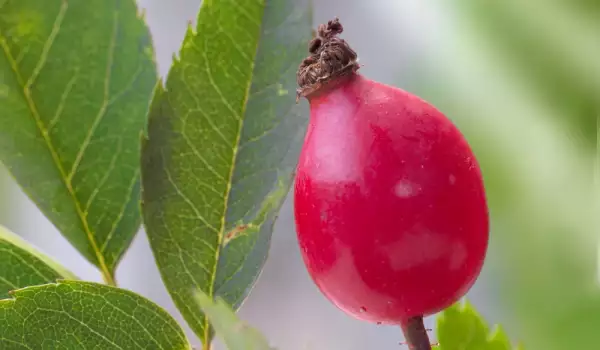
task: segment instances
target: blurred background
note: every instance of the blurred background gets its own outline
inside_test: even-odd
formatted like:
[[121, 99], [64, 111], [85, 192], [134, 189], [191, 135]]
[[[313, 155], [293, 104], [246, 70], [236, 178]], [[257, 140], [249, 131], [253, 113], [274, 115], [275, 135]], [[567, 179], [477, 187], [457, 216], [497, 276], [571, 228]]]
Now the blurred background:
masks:
[[[481, 164], [491, 209], [492, 227], [489, 256], [482, 275], [467, 297], [490, 323], [501, 323], [515, 342], [520, 341], [529, 349], [600, 349], [600, 224], [600, 168], [598, 131], [600, 116], [600, 0], [512, 0], [492, 1], [470, 0], [315, 0], [314, 26], [338, 15], [346, 29], [343, 36], [359, 54], [363, 75], [411, 91], [432, 102], [459, 126], [471, 144]], [[291, 201], [288, 197], [276, 226], [270, 257], [258, 283], [239, 313], [242, 318], [263, 331], [277, 348], [284, 350], [337, 350], [400, 349], [403, 338], [400, 329], [366, 324], [349, 318], [324, 299], [308, 277], [301, 260], [295, 237]], [[101, 282], [100, 274], [72, 248], [0, 168], [0, 221], [85, 279]], [[138, 0], [153, 34], [160, 75], [166, 75], [174, 52], [179, 49], [188, 21], [194, 21], [201, 0]], [[153, 299], [184, 323], [163, 286], [142, 229], [121, 264], [117, 274], [120, 285]], [[193, 343], [199, 345], [192, 332], [186, 328]], [[434, 317], [429, 317], [426, 325], [434, 327]]]

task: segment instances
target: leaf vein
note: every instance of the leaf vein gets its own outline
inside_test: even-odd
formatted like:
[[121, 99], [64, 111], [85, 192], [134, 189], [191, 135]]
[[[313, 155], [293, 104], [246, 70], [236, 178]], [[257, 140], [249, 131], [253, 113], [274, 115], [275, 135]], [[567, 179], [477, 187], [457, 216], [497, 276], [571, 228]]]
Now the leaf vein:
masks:
[[[183, 272], [189, 277], [196, 288], [200, 288], [201, 284], [197, 281], [194, 274], [188, 269], [187, 265], [183, 259], [183, 254], [182, 256], [183, 248], [179, 244], [175, 237], [173, 233], [164, 219], [165, 218], [161, 218], [164, 227], [170, 239], [174, 244], [174, 245], [180, 253], [178, 256], [184, 271]], [[189, 314], [196, 319], [198, 318], [196, 313], [196, 309], [192, 308], [193, 303], [183, 303], [190, 313]], [[197, 264], [209, 275], [209, 269], [201, 263]], [[173, 295], [179, 296], [178, 293], [174, 292]], [[200, 323], [203, 328], [204, 324]]]
[[176, 183], [173, 179], [171, 174], [169, 170], [165, 167], [164, 169], [167, 179], [172, 187], [180, 198], [184, 200], [190, 207], [194, 212], [197, 219], [203, 222], [205, 226], [214, 232], [220, 232], [217, 228], [208, 222], [203, 216], [192, 201], [181, 191]]
[[[115, 305], [113, 305], [103, 294], [102, 298], [106, 301], [106, 305], [111, 307], [115, 310], [128, 317], [134, 320], [144, 331], [151, 338], [154, 343], [164, 350], [164, 348], [151, 332], [147, 328], [144, 324], [140, 322], [137, 318]], [[89, 295], [93, 297], [97, 297], [97, 294], [87, 292], [83, 290], [80, 290], [79, 293]], [[140, 307], [139, 303], [136, 307]]]
[[[107, 342], [120, 349], [124, 350], [123, 348], [102, 334], [93, 329], [89, 325], [73, 316], [64, 310], [58, 310], [39, 307], [36, 309], [39, 310], [53, 313], [64, 314], [70, 319], [78, 323], [82, 326], [86, 328], [91, 332]], [[129, 338], [135, 343], [139, 346], [133, 337], [128, 333]]]
[[48, 124], [47, 129], [49, 133], [54, 127], [62, 115], [62, 113], [66, 104], [66, 101], [78, 77], [76, 72], [68, 82], [62, 94], [58, 105], [54, 115]]
[[222, 196], [222, 193], [220, 192], [215, 188], [209, 184], [202, 180], [198, 177], [196, 177], [196, 180], [199, 185], [205, 188], [210, 190], [215, 194], [219, 196]]
[[214, 79], [209, 61], [210, 61], [206, 53], [208, 49], [205, 40], [205, 50], [202, 51], [204, 57], [206, 73], [210, 84], [214, 90], [219, 96], [223, 104], [232, 114], [239, 122], [242, 118], [240, 115], [233, 107], [226, 98], [216, 83]]
[[20, 261], [23, 265], [28, 267], [44, 280], [49, 281], [53, 280], [52, 279], [52, 278], [47, 276], [36, 268], [35, 266], [29, 263], [20, 255], [11, 250], [4, 248], [0, 248], [0, 252], [5, 252], [13, 256]]
[[251, 59], [240, 47], [235, 39], [231, 36], [227, 30], [223, 30], [223, 29], [219, 27], [219, 32], [227, 37], [230, 41], [232, 45], [238, 52], [246, 61], [251, 61]]
[[[236, 161], [239, 150], [239, 146], [244, 123], [243, 117], [245, 114], [252, 84], [254, 72], [255, 64], [254, 60], [250, 60], [251, 64], [250, 75], [245, 83], [246, 85], [241, 113], [237, 114], [229, 103], [225, 99], [222, 93], [216, 85], [213, 79], [209, 64], [209, 60], [205, 51], [203, 52], [209, 80], [217, 93], [221, 96], [225, 104], [238, 118], [238, 128], [235, 141], [233, 147], [231, 159], [231, 164], [229, 174], [229, 181], [226, 182], [226, 190], [223, 203], [223, 211], [221, 217], [221, 222], [218, 237], [217, 248], [215, 254], [215, 262], [213, 268], [213, 272], [210, 276], [210, 281], [208, 295], [213, 298], [218, 264], [222, 247], [222, 243], [227, 223], [226, 218], [229, 205], [229, 199], [232, 187], [232, 181], [234, 177]], [[204, 315], [204, 338], [209, 340], [209, 321], [206, 315]], [[260, 41], [256, 40], [254, 55], [256, 55]], [[258, 24], [260, 35], [262, 25]], [[206, 49], [207, 43], [205, 39], [204, 44]], [[263, 11], [265, 6], [263, 2]]]
[[[222, 139], [227, 145], [229, 142], [220, 129], [213, 122], [212, 118], [202, 109], [200, 101], [196, 95], [192, 93], [191, 95], [195, 102], [196, 108], [188, 110], [188, 112], [184, 115], [183, 119], [184, 129], [185, 131], [185, 126], [190, 113], [196, 111], [200, 113], [207, 121], [213, 129]], [[182, 79], [182, 81], [188, 91], [193, 91], [189, 85], [186, 79]]]
[[33, 350], [30, 346], [24, 343], [19, 342], [6, 338], [0, 338], [3, 342], [4, 341], [14, 344], [22, 346], [30, 350]]
[[81, 206], [70, 181], [67, 180], [67, 175], [61, 159], [52, 141], [39, 113], [30, 91], [26, 86], [20, 71], [4, 37], [0, 33], [0, 45], [18, 82], [22, 88], [23, 97], [38, 129], [47, 147], [51, 157], [70, 196], [73, 200], [76, 212], [82, 224], [82, 229], [85, 233], [96, 256], [100, 268], [105, 278], [108, 282], [113, 282], [112, 276], [105, 263], [104, 257], [99, 250], [93, 234], [90, 229], [86, 218], [82, 211]]
[[[234, 4], [237, 5], [236, 7], [243, 16], [247, 18], [250, 22], [260, 28], [262, 26], [260, 22], [257, 21], [254, 17], [250, 15], [246, 9], [237, 1], [233, 0], [230, 1]], [[264, 8], [264, 1], [258, 1], [259, 2]]]
[[88, 200], [84, 209], [84, 214], [87, 216], [92, 203], [97, 195], [108, 179], [110, 175], [116, 166], [117, 160], [122, 150], [122, 140], [120, 137], [117, 142], [117, 148], [112, 157], [108, 167], [103, 176], [99, 184], [95, 187], [90, 196]]
[[[114, 221], [108, 234], [101, 248], [101, 251], [104, 252], [108, 244], [116, 232], [118, 225], [121, 221], [124, 216], [128, 203], [128, 199], [130, 199], [133, 193], [133, 191], [138, 181], [140, 172], [139, 167], [134, 173], [126, 194], [127, 195], [117, 216]], [[122, 246], [118, 253], [114, 256], [119, 256], [121, 251], [126, 248], [126, 245], [122, 245]]]
[[1, 281], [8, 285], [12, 288], [16, 289], [19, 288], [19, 287], [7, 279], [1, 276], [0, 277], [0, 281]]
[[29, 89], [34, 83], [43, 68], [47, 62], [48, 54], [56, 38], [60, 31], [60, 28], [65, 17], [68, 6], [67, 0], [62, 0], [61, 6], [57, 15], [54, 21], [52, 29], [46, 41], [43, 46], [41, 54], [31, 75], [25, 84], [25, 88]]
[[105, 74], [103, 100], [101, 106], [90, 128], [87, 133], [82, 145], [77, 154], [75, 160], [67, 177], [67, 181], [71, 182], [84, 156], [92, 138], [95, 133], [98, 126], [106, 114], [109, 104], [110, 85], [116, 44], [116, 39], [119, 27], [119, 12], [115, 10], [113, 17], [113, 29], [109, 45], [108, 55]]
[[279, 128], [285, 118], [283, 117], [287, 116], [293, 107], [291, 107], [282, 117], [277, 119], [276, 122], [263, 132], [261, 134], [251, 137], [250, 137], [243, 141], [240, 145], [240, 150], [241, 150], [253, 143], [258, 141], [272, 133], [275, 130]]
[[181, 134], [186, 143], [190, 148], [194, 154], [205, 166], [218, 180], [225, 182], [227, 181], [224, 176], [217, 172], [215, 168], [208, 162], [196, 148], [188, 137], [184, 129], [181, 133]]
[[139, 65], [135, 72], [132, 76], [131, 80], [126, 84], [124, 88], [117, 92], [113, 94], [113, 96], [108, 99], [107, 105], [110, 106], [116, 102], [116, 101], [122, 97], [128, 92], [129, 92], [143, 72], [142, 65]]

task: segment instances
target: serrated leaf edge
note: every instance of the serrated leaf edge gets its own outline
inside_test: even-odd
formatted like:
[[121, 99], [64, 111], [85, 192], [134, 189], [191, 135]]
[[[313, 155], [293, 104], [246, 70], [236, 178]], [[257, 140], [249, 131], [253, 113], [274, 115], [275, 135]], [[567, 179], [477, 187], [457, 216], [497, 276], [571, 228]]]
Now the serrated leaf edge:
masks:
[[[453, 309], [460, 313], [468, 312], [469, 311], [476, 315], [484, 327], [486, 331], [486, 340], [488, 343], [498, 336], [502, 336], [509, 339], [504, 331], [503, 327], [499, 324], [494, 324], [491, 330], [488, 324], [477, 311], [473, 304], [471, 304], [466, 298], [462, 302], [460, 301], [452, 305], [442, 312], [437, 318], [437, 328], [439, 328], [441, 324], [448, 321], [446, 318], [445, 311]], [[516, 346], [511, 348], [517, 350], [525, 350], [521, 343]]]
[[[236, 159], [238, 155], [239, 145], [244, 124], [244, 119], [241, 117], [236, 135], [235, 145], [232, 154], [232, 159], [224, 196], [224, 205], [220, 228], [217, 237], [217, 245], [215, 251], [215, 262], [211, 276], [211, 280], [208, 285], [209, 289], [206, 293], [211, 297], [213, 297], [219, 259], [221, 251], [227, 230], [226, 215], [229, 204], [229, 198], [232, 186], [232, 181], [235, 170]], [[190, 22], [188, 24], [185, 35], [181, 46], [177, 54], [173, 54], [173, 61], [165, 80], [159, 80], [153, 97], [152, 104], [157, 103], [164, 103], [157, 98], [168, 98], [168, 90], [165, 85], [169, 80], [171, 74], [176, 66], [180, 65], [189, 42], [190, 42], [198, 37], [197, 26], [195, 30]], [[260, 41], [258, 39], [254, 51], [254, 56], [251, 62], [252, 66], [250, 75], [247, 84], [242, 108], [240, 115], [245, 115], [252, 84], [255, 67], [255, 60], [258, 50]], [[204, 342], [210, 342], [210, 323], [207, 316], [204, 314]], [[212, 5], [210, 1], [203, 1], [199, 10], [198, 17], [203, 10]], [[150, 139], [146, 128], [142, 140], [142, 145], [145, 146]], [[263, 13], [266, 5], [265, 0], [260, 0], [263, 9]], [[147, 124], [152, 122], [150, 117]], [[158, 100], [154, 101], [155, 97]]]

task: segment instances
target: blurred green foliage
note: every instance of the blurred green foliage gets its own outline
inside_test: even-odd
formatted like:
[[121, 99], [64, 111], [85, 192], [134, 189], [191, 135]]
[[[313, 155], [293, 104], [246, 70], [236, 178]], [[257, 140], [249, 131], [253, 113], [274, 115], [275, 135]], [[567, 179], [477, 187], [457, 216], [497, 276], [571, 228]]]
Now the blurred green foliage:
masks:
[[228, 350], [276, 350], [269, 345], [268, 340], [261, 332], [247, 324], [239, 318], [237, 314], [223, 298], [219, 297], [213, 299], [199, 289], [195, 294], [194, 298], [199, 307], [208, 318], [217, 335], [222, 339]]
[[513, 321], [505, 325], [513, 339], [523, 341], [526, 348], [556, 350], [597, 347], [600, 327], [600, 285], [597, 275], [598, 236], [594, 219], [597, 200], [593, 196], [594, 161], [598, 151], [598, 119], [600, 111], [600, 3], [596, 1], [570, 1], [552, 2], [537, 0], [524, 1], [512, 0], [489, 2], [474, 0], [460, 0], [455, 2], [438, 2], [453, 19], [436, 46], [410, 88], [435, 104], [457, 123], [473, 147], [483, 170], [492, 217], [491, 262], [503, 273], [495, 277], [500, 283], [500, 293], [504, 308]]

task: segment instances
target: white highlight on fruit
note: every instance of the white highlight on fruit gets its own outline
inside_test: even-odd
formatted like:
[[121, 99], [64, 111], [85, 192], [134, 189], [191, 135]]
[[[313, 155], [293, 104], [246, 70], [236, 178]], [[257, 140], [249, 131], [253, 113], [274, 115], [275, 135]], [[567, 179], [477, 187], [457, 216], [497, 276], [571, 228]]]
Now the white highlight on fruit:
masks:
[[456, 181], [456, 177], [452, 174], [450, 174], [449, 177], [449, 183], [452, 185], [454, 185]]
[[398, 197], [403, 198], [408, 198], [413, 196], [417, 194], [419, 190], [419, 188], [414, 184], [413, 184], [407, 180], [401, 180], [396, 184], [394, 188], [394, 192]]
[[[454, 249], [458, 247], [445, 235], [428, 230], [423, 227], [416, 227], [411, 231], [405, 232], [399, 239], [379, 248], [388, 260], [390, 265], [394, 271], [402, 271], [408, 270], [416, 266], [430, 263], [449, 256], [453, 256], [456, 260], [452, 262], [454, 269], [464, 264], [465, 255], [459, 254], [455, 256]], [[406, 254], [397, 254], [398, 251], [404, 251]]]

